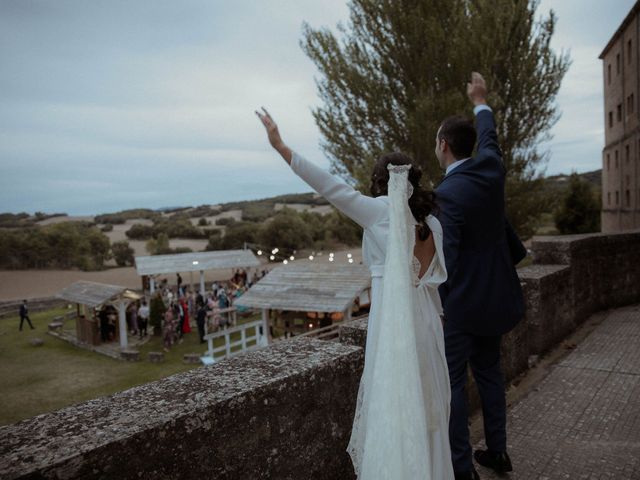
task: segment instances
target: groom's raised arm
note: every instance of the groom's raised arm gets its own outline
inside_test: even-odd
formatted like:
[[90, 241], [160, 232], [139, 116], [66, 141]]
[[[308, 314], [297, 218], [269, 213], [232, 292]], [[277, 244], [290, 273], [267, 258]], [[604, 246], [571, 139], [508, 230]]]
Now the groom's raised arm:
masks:
[[471, 80], [467, 85], [467, 94], [474, 107], [474, 113], [476, 117], [476, 127], [478, 138], [478, 145], [477, 149], [479, 153], [484, 151], [501, 158], [502, 156], [499, 146], [496, 130], [495, 121], [492, 110], [487, 104], [487, 90], [486, 83], [482, 75], [476, 72], [472, 72]]
[[494, 116], [492, 110], [485, 104], [483, 105], [477, 105], [474, 109], [474, 113], [476, 116], [476, 129], [478, 137], [478, 142], [477, 151], [479, 152], [488, 151], [502, 159], [502, 154], [498, 142]]

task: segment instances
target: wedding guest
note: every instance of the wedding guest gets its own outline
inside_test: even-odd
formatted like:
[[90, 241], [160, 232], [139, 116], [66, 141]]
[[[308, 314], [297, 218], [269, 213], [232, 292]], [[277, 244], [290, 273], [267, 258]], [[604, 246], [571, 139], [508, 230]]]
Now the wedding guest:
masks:
[[182, 315], [181, 334], [187, 333], [191, 333], [189, 311], [185, 297], [182, 297], [179, 302], [182, 310]]
[[165, 313], [164, 318], [163, 344], [165, 353], [170, 351], [168, 350], [172, 347], [176, 340], [176, 331], [177, 319], [179, 312], [175, 304], [170, 304], [170, 309], [169, 307]]
[[127, 317], [130, 331], [133, 335], [137, 335], [139, 329], [137, 315], [138, 310], [140, 305], [140, 301], [135, 301], [137, 302], [131, 304], [127, 309]]
[[100, 328], [101, 340], [103, 343], [108, 341], [109, 330], [107, 312], [104, 306], [100, 311], [98, 315]]
[[174, 302], [174, 309], [176, 313], [176, 334], [181, 343], [183, 336], [183, 330], [182, 326], [184, 322], [185, 312], [179, 299], [178, 301]]
[[22, 331], [23, 323], [26, 319], [31, 329], [34, 329], [34, 326], [33, 326], [29, 317], [28, 312], [27, 300], [25, 299], [21, 305], [19, 311], [20, 318], [20, 322], [19, 331]]
[[205, 342], [204, 338], [205, 332], [205, 323], [207, 315], [207, 307], [203, 302], [199, 307], [197, 313], [197, 324], [200, 341], [201, 344]]
[[150, 314], [150, 310], [148, 305], [146, 299], [143, 298], [141, 304], [140, 308], [139, 308], [137, 313], [138, 321], [138, 327], [140, 339], [147, 335], [147, 330], [148, 322]]

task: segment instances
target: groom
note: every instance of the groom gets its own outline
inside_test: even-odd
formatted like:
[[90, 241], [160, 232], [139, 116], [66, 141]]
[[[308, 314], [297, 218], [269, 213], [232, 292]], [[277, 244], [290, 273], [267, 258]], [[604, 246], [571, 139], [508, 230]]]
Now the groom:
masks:
[[466, 390], [467, 364], [471, 366], [481, 399], [487, 450], [477, 450], [473, 456], [479, 464], [501, 473], [513, 470], [506, 449], [506, 406], [504, 381], [500, 366], [500, 350], [501, 336], [511, 330], [524, 315], [524, 303], [515, 265], [526, 255], [526, 251], [506, 219], [504, 200], [505, 171], [498, 143], [492, 110], [486, 104], [487, 89], [483, 76], [474, 72], [467, 88], [468, 97], [475, 106], [478, 142], [476, 155], [472, 156], [476, 138], [476, 129], [471, 121], [459, 116], [449, 117], [442, 122], [436, 137], [436, 155], [441, 166], [446, 169], [445, 177], [436, 190], [440, 221], [444, 232], [444, 249], [448, 278], [439, 291], [443, 305], [445, 346], [452, 392], [450, 426], [450, 439], [455, 480], [480, 479], [473, 465], [469, 434]]

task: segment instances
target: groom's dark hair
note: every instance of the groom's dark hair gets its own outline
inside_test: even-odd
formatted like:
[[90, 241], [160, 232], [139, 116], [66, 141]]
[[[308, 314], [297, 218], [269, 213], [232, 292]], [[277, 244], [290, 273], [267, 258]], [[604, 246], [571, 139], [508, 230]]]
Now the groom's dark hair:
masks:
[[471, 156], [476, 142], [477, 134], [473, 122], [464, 116], [457, 115], [446, 118], [441, 124], [438, 136], [439, 140], [443, 139], [447, 142], [452, 153], [456, 159], [463, 159]]

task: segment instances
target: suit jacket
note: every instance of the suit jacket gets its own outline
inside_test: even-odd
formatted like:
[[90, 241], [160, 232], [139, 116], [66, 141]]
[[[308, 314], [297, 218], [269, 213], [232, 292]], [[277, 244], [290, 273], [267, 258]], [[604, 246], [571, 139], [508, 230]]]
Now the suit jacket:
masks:
[[506, 219], [504, 201], [505, 170], [497, 140], [493, 112], [483, 109], [476, 117], [478, 140], [477, 154], [457, 167], [447, 175], [436, 189], [436, 196], [439, 208], [438, 217], [444, 230], [444, 250], [448, 279], [439, 289], [443, 307], [445, 321], [466, 332], [478, 335], [501, 335], [512, 329], [524, 316], [524, 303], [520, 283], [514, 266], [526, 255], [526, 250]]
[[20, 317], [23, 318], [27, 316], [28, 314], [28, 308], [23, 304], [21, 304], [19, 310]]

